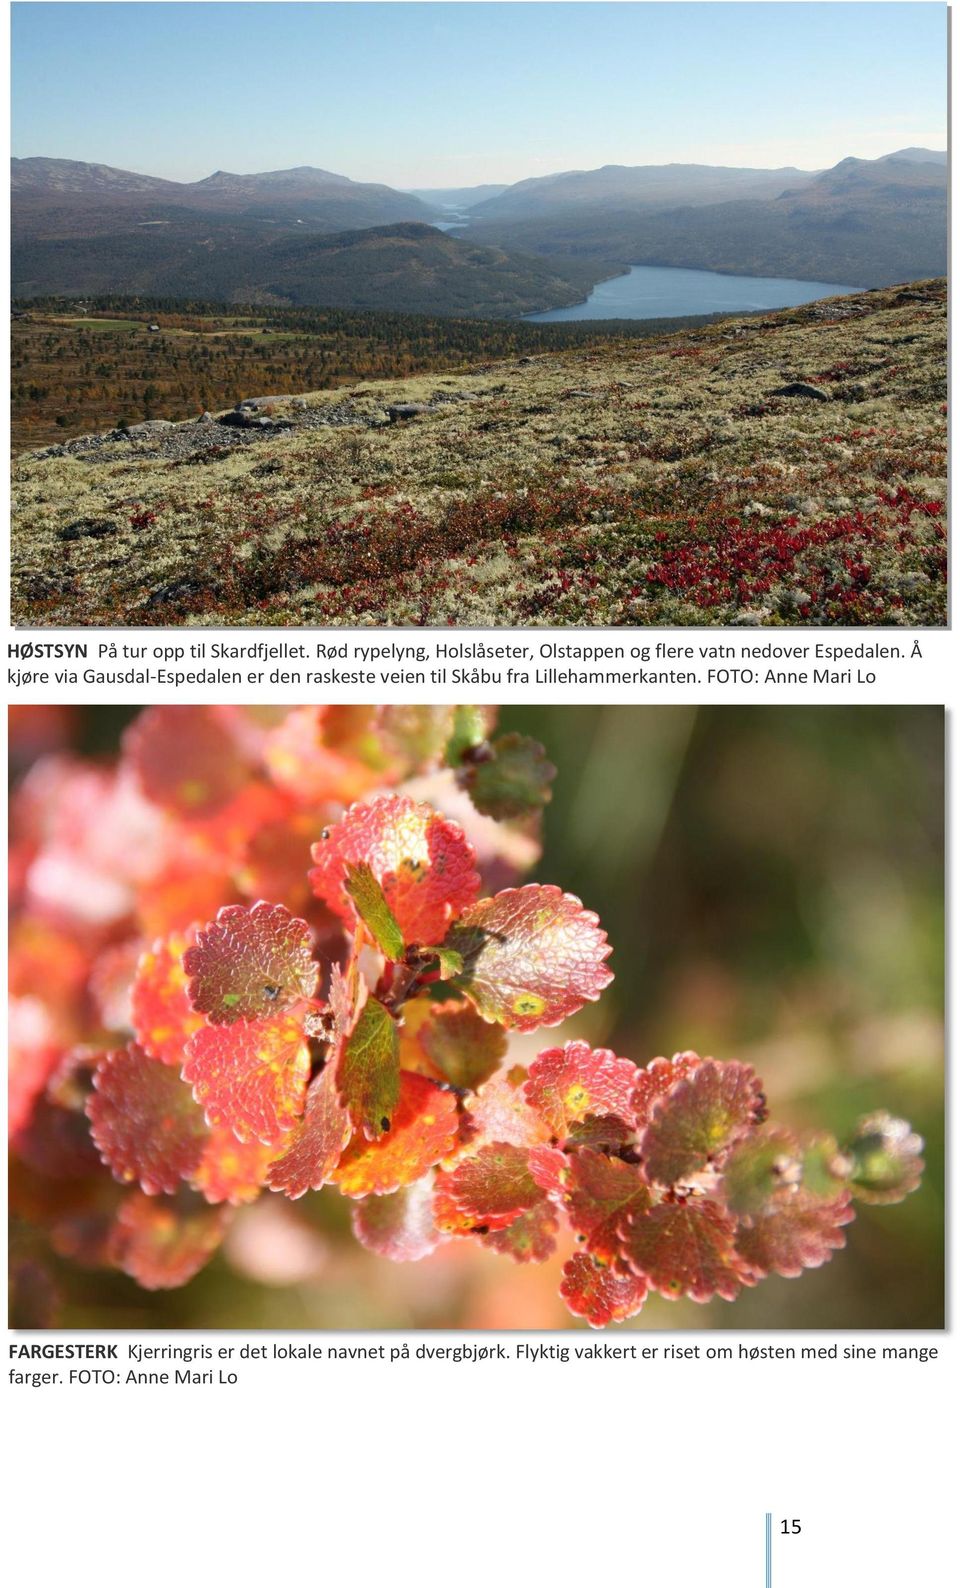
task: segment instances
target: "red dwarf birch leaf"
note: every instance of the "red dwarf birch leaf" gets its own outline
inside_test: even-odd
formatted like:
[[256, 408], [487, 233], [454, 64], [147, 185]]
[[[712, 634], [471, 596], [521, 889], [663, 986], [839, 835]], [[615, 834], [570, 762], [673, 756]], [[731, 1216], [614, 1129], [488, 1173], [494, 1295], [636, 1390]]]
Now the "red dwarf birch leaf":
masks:
[[568, 1148], [581, 1147], [616, 1150], [631, 1142], [635, 1134], [633, 1124], [618, 1115], [599, 1115], [587, 1114], [583, 1119], [570, 1124], [565, 1143]]
[[473, 1233], [477, 1221], [457, 1204], [451, 1190], [452, 1175], [450, 1171], [438, 1169], [435, 1173], [432, 1200], [432, 1216], [437, 1228], [446, 1236], [465, 1236]]
[[347, 865], [344, 889], [352, 901], [357, 912], [377, 946], [388, 960], [398, 961], [403, 957], [405, 946], [402, 932], [369, 865], [363, 862]]
[[593, 1328], [601, 1328], [612, 1322], [621, 1322], [637, 1314], [643, 1305], [647, 1288], [643, 1279], [631, 1274], [624, 1275], [600, 1264], [587, 1253], [577, 1253], [564, 1265], [560, 1293], [572, 1315], [584, 1318]]
[[244, 1205], [257, 1199], [264, 1185], [268, 1166], [276, 1149], [253, 1139], [243, 1144], [227, 1126], [212, 1127], [201, 1162], [190, 1178], [190, 1184], [209, 1203], [214, 1205], [226, 1202], [234, 1206]]
[[634, 1272], [667, 1299], [675, 1299], [685, 1295], [702, 1303], [715, 1295], [733, 1301], [743, 1284], [749, 1282], [746, 1266], [735, 1252], [736, 1223], [719, 1205], [702, 1197], [684, 1202], [664, 1202], [642, 1213], [628, 1213], [621, 1226], [621, 1254]]
[[231, 1026], [206, 1026], [191, 1039], [182, 1075], [205, 1113], [208, 1125], [227, 1125], [242, 1142], [255, 1138], [266, 1145], [274, 1144], [295, 1124], [303, 1110], [310, 1069], [310, 1055], [299, 1021], [289, 1013], [268, 1021], [238, 1022]]
[[524, 1093], [524, 1084], [527, 1073], [520, 1065], [494, 1074], [467, 1103], [464, 1124], [466, 1137], [475, 1143], [499, 1141], [526, 1148], [548, 1143], [550, 1134], [548, 1127], [527, 1103]]
[[387, 1194], [413, 1183], [449, 1154], [457, 1140], [458, 1122], [456, 1098], [452, 1093], [444, 1091], [427, 1078], [404, 1071], [400, 1078], [400, 1097], [389, 1133], [377, 1141], [367, 1141], [356, 1135], [346, 1149], [332, 1178], [346, 1196], [356, 1198]]
[[851, 1161], [850, 1180], [854, 1195], [865, 1203], [887, 1204], [900, 1202], [919, 1185], [924, 1167], [922, 1155], [924, 1143], [907, 1122], [893, 1117], [885, 1111], [878, 1111], [860, 1119], [852, 1136], [845, 1144], [844, 1151]]
[[544, 1194], [531, 1173], [526, 1149], [496, 1141], [481, 1147], [478, 1153], [462, 1160], [452, 1172], [449, 1184], [450, 1192], [458, 1206], [473, 1216], [475, 1225], [501, 1226], [543, 1199]]
[[363, 1246], [381, 1256], [397, 1262], [416, 1262], [431, 1254], [445, 1238], [434, 1222], [432, 1208], [432, 1176], [428, 1174], [416, 1182], [388, 1195], [367, 1197], [355, 1205], [352, 1212], [352, 1225], [355, 1236]]
[[566, 1153], [555, 1147], [548, 1145], [531, 1147], [528, 1156], [530, 1171], [537, 1185], [550, 1197], [561, 1202], [565, 1196], [569, 1165], [569, 1159]]
[[180, 1288], [203, 1268], [222, 1241], [231, 1216], [228, 1208], [207, 1206], [199, 1201], [188, 1200], [182, 1193], [176, 1199], [149, 1198], [136, 1192], [125, 1198], [118, 1212], [110, 1240], [110, 1260], [147, 1290]]
[[412, 945], [442, 943], [449, 925], [475, 898], [480, 885], [472, 849], [458, 824], [444, 819], [428, 805], [405, 796], [391, 796], [352, 806], [340, 822], [326, 829], [312, 852], [316, 866], [309, 876], [316, 895], [350, 924], [358, 914], [345, 888], [349, 866], [368, 863], [402, 932], [405, 943]]
[[402, 1017], [397, 1019], [400, 1039], [400, 1068], [426, 1075], [437, 1082], [446, 1079], [434, 1063], [427, 1056], [419, 1041], [420, 1029], [434, 1018], [435, 1006], [428, 994], [422, 994], [403, 1003]]
[[480, 813], [501, 821], [527, 816], [542, 809], [551, 799], [550, 783], [556, 775], [556, 769], [547, 759], [542, 745], [530, 738], [512, 732], [501, 736], [486, 748], [486, 752], [475, 759], [466, 758], [457, 776], [459, 784], [468, 791], [475, 807]]
[[284, 1192], [292, 1199], [297, 1199], [309, 1190], [317, 1190], [329, 1182], [351, 1135], [349, 1113], [338, 1097], [334, 1064], [329, 1062], [309, 1086], [304, 1116], [287, 1140], [284, 1152], [270, 1164], [266, 1178], [271, 1190]]
[[[251, 839], [264, 823], [278, 819], [284, 815], [288, 807], [287, 797], [270, 785], [251, 779], [232, 800], [203, 822], [198, 821], [189, 826], [181, 824], [180, 838], [191, 846], [185, 852], [206, 865], [218, 864], [229, 876], [234, 889], [239, 863]], [[223, 894], [220, 903], [232, 902]]]
[[647, 1178], [669, 1186], [704, 1167], [765, 1116], [765, 1104], [760, 1081], [752, 1069], [740, 1063], [719, 1063], [707, 1058], [688, 1077], [679, 1081], [656, 1105], [639, 1145]]
[[564, 1205], [571, 1227], [593, 1255], [610, 1264], [617, 1258], [620, 1248], [619, 1230], [627, 1214], [642, 1214], [650, 1206], [651, 1196], [639, 1167], [590, 1149], [582, 1149], [570, 1155], [564, 1182]]
[[182, 817], [204, 819], [215, 813], [241, 791], [250, 776], [250, 764], [216, 706], [156, 706], [145, 709], [124, 735], [124, 756], [134, 768], [146, 798]]
[[846, 1243], [841, 1229], [855, 1217], [848, 1192], [843, 1192], [831, 1201], [823, 1201], [800, 1188], [773, 1212], [740, 1229], [736, 1243], [739, 1257], [754, 1280], [772, 1272], [785, 1277], [797, 1277], [804, 1269], [820, 1267]]
[[675, 1054], [671, 1059], [661, 1057], [656, 1058], [643, 1068], [638, 1068], [632, 1102], [638, 1130], [649, 1123], [655, 1104], [680, 1080], [690, 1075], [702, 1061], [696, 1052], [689, 1050]]
[[445, 945], [464, 955], [464, 970], [454, 983], [470, 997], [485, 1019], [523, 1032], [556, 1025], [590, 1001], [595, 1001], [613, 977], [604, 962], [611, 949], [594, 913], [584, 909], [579, 899], [551, 885], [531, 884], [519, 889], [508, 889], [471, 907], [450, 932]]
[[558, 1225], [558, 1212], [551, 1202], [544, 1200], [517, 1216], [507, 1227], [488, 1231], [482, 1238], [482, 1243], [519, 1263], [541, 1263], [546, 1261], [556, 1249], [556, 1233]]
[[[283, 899], [294, 912], [301, 913], [314, 901], [307, 876], [311, 861], [311, 847], [329, 812], [327, 807], [310, 806], [291, 809], [275, 819], [259, 825], [246, 842], [234, 871], [236, 886], [245, 897], [254, 901], [265, 898]], [[205, 912], [199, 919], [207, 919], [209, 912]]]
[[132, 1044], [126, 1049], [105, 1055], [93, 1075], [94, 1090], [85, 1105], [93, 1139], [103, 1161], [121, 1183], [137, 1183], [148, 1195], [177, 1192], [181, 1181], [191, 1176], [200, 1162], [209, 1137], [203, 1116], [177, 1072]]
[[189, 978], [181, 963], [192, 939], [186, 933], [174, 932], [156, 942], [140, 956], [133, 982], [131, 996], [131, 1014], [133, 1030], [141, 1046], [154, 1058], [179, 1069], [183, 1065], [187, 1042], [204, 1024], [204, 1016], [192, 1007], [188, 994]]
[[196, 943], [185, 952], [182, 965], [190, 978], [189, 995], [194, 1008], [205, 1013], [214, 1025], [229, 1025], [237, 1021], [256, 1021], [273, 1016], [314, 995], [318, 971], [312, 956], [310, 932], [306, 922], [290, 915], [286, 907], [260, 901], [251, 908], [234, 904], [220, 909], [215, 921], [198, 931]]
[[303, 802], [327, 801], [345, 803], [355, 800], [383, 781], [383, 757], [381, 753], [377, 764], [370, 764], [364, 752], [372, 746], [381, 749], [369, 732], [363, 733], [364, 714], [368, 729], [373, 725], [373, 708], [361, 708], [361, 713], [351, 716], [351, 708], [321, 707], [312, 706], [291, 710], [267, 737], [264, 748], [264, 760], [275, 783]]
[[388, 1131], [400, 1096], [399, 1035], [397, 1024], [387, 1009], [375, 998], [369, 997], [344, 1044], [336, 1075], [336, 1082], [340, 1098], [348, 1110], [353, 1123], [369, 1140], [375, 1140]]
[[724, 1162], [720, 1195], [727, 1208], [738, 1217], [754, 1219], [769, 1211], [790, 1196], [803, 1177], [804, 1165], [799, 1143], [789, 1130], [777, 1126], [768, 1126], [751, 1133], [733, 1146]]
[[468, 1003], [432, 1004], [431, 1017], [420, 1026], [418, 1033], [419, 1046], [429, 1060], [446, 1080], [459, 1089], [475, 1091], [496, 1072], [507, 1051], [507, 1038], [504, 1030], [483, 1020]]
[[631, 1099], [637, 1068], [630, 1060], [619, 1058], [609, 1049], [593, 1049], [584, 1041], [572, 1041], [563, 1047], [543, 1050], [531, 1065], [525, 1091], [526, 1100], [543, 1118], [554, 1136], [565, 1139], [573, 1126], [590, 1115], [610, 1114], [629, 1122], [632, 1117]]

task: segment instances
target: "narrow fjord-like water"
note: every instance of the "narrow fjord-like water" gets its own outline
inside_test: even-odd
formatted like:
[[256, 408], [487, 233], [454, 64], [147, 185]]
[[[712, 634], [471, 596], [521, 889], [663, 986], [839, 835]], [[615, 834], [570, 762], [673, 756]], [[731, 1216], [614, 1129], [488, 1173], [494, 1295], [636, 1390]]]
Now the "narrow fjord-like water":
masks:
[[776, 278], [726, 275], [708, 271], [667, 267], [632, 266], [628, 273], [597, 285], [583, 304], [530, 314], [523, 318], [532, 322], [545, 322], [600, 319], [649, 319], [791, 307], [826, 297], [851, 294], [863, 289], [834, 283]]

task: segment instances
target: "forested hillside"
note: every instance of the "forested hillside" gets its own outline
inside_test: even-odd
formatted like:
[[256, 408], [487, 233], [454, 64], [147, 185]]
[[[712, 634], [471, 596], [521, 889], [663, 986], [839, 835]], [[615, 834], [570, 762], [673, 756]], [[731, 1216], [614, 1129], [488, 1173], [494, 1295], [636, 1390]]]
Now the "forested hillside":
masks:
[[676, 326], [708, 323], [710, 316], [692, 319], [531, 325], [518, 320], [500, 321], [311, 308], [259, 310], [168, 298], [104, 297], [86, 300], [82, 314], [70, 300], [42, 300], [18, 310], [12, 326], [12, 441], [15, 452], [122, 425], [160, 418], [177, 420], [228, 407], [249, 395], [327, 389], [353, 381], [466, 369], [484, 360], [660, 334]]

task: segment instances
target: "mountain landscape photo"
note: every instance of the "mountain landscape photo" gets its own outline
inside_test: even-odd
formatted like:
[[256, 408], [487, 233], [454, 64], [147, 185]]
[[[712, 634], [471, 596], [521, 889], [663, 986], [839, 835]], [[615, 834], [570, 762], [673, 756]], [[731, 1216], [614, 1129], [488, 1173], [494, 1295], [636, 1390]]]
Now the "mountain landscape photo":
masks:
[[[947, 163], [942, 7], [899, 5], [801, 7], [736, 5], [276, 6], [179, 7], [187, 40], [229, 16], [231, 54], [261, 114], [224, 132], [238, 82], [209, 64], [178, 75], [151, 8], [86, 6], [87, 90], [101, 109], [82, 139], [56, 86], [70, 64], [71, 7], [23, 7], [14, 29], [14, 151], [11, 165], [13, 612], [17, 623], [70, 624], [927, 624], [945, 621]], [[416, 118], [403, 117], [395, 93], [353, 95], [361, 59], [373, 81], [423, 86]], [[154, 89], [130, 121], [133, 90], [109, 69], [134, 44]], [[889, 48], [843, 64], [856, 13], [872, 19]], [[320, 60], [337, 62], [325, 102], [301, 103], [289, 90]], [[810, 116], [766, 82], [789, 45], [794, 95], [806, 85]], [[725, 108], [711, 65], [717, 56], [754, 85]], [[648, 108], [631, 95], [630, 64], [660, 62]], [[564, 79], [581, 102], [605, 113], [571, 122], [562, 111]], [[503, 116], [479, 117], [494, 70]], [[845, 113], [831, 126], [831, 77], [845, 88]], [[578, 65], [578, 50], [606, 70], [603, 90]]]

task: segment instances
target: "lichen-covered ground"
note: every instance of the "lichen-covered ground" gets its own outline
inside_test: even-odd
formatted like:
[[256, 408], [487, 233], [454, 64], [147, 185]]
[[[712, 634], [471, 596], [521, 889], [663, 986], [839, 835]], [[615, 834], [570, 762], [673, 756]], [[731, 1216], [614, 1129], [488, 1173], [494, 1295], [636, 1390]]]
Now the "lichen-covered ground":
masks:
[[[28, 625], [360, 625], [943, 624], [946, 619], [946, 287], [938, 281], [876, 291], [643, 341], [485, 366], [468, 374], [372, 383], [261, 406], [262, 431], [209, 421], [78, 442], [16, 459], [13, 471], [13, 620]], [[389, 419], [387, 408], [400, 402], [425, 406], [412, 417]], [[819, 394], [773, 394], [797, 381]]]

